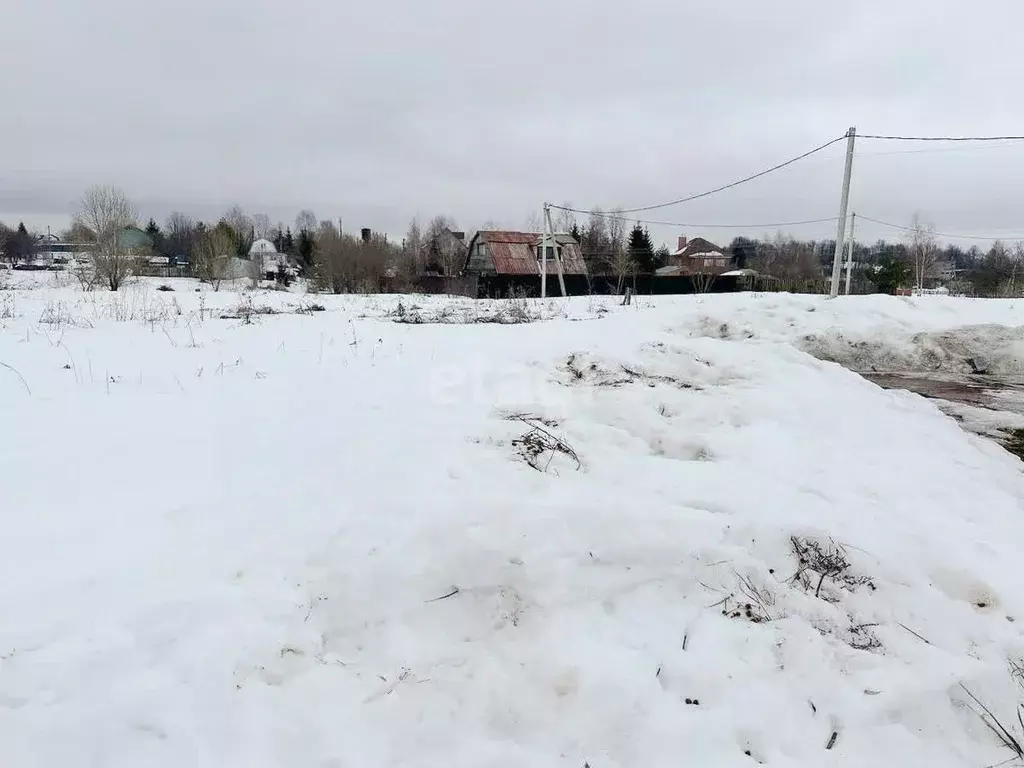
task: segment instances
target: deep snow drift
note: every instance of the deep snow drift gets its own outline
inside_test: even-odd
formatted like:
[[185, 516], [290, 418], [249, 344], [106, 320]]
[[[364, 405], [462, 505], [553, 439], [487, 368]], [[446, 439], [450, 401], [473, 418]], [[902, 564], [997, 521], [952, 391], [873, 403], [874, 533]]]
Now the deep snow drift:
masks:
[[927, 400], [880, 388], [805, 351], [808, 337], [887, 340], [978, 325], [1019, 326], [1024, 305], [926, 297], [914, 299], [751, 296], [640, 298], [629, 308], [604, 298], [517, 304], [513, 310], [547, 319], [518, 325], [395, 323], [397, 308], [473, 320], [509, 315], [509, 305], [422, 297], [330, 297], [202, 291], [181, 280], [166, 294], [143, 282], [118, 295], [44, 286], [0, 292], [0, 376], [5, 441], [0, 442], [0, 611], [0, 764], [15, 766], [615, 766], [988, 766], [1014, 758], [981, 718], [981, 702], [1020, 740], [1017, 706], [1024, 697], [1011, 665], [1024, 657], [1022, 464], [995, 444], [965, 432]]

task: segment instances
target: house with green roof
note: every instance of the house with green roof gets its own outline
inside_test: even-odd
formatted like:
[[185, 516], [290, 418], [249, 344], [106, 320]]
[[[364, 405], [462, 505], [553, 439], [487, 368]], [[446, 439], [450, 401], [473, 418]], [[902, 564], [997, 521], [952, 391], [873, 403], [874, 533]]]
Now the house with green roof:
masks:
[[118, 244], [132, 253], [141, 255], [153, 246], [152, 240], [148, 234], [143, 230], [136, 227], [127, 227], [120, 230], [118, 234]]

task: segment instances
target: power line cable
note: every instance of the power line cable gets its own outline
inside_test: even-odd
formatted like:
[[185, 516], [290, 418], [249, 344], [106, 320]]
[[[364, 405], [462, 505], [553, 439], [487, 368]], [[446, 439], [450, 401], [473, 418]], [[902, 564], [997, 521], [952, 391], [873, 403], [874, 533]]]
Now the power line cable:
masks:
[[[945, 237], [957, 239], [966, 239], [983, 241], [1006, 240], [1024, 240], [1024, 236], [1007, 235], [991, 236], [970, 235], [956, 234], [940, 232], [928, 232], [939, 237]], [[857, 219], [905, 231], [914, 231], [915, 228], [879, 220], [857, 213]]]
[[857, 151], [857, 157], [873, 157], [918, 154], [952, 153], [961, 152], [976, 152], [982, 150], [995, 150], [1022, 146], [1022, 141], [1012, 141], [1004, 144], [983, 143], [979, 145], [967, 146], [961, 144], [957, 146], [928, 149], [899, 150], [878, 152], [870, 152]]
[[867, 139], [897, 141], [953, 142], [981, 142], [1004, 141], [1017, 141], [1024, 140], [1024, 136], [961, 136], [957, 137], [943, 136], [910, 136], [888, 135], [864, 134], [856, 134], [856, 138], [861, 139]]
[[[710, 196], [754, 180], [784, 168], [825, 149], [838, 142], [846, 139], [847, 135], [843, 134], [809, 151], [754, 174], [707, 191], [662, 203], [651, 205], [618, 210], [618, 214], [638, 213], [672, 206]], [[584, 210], [551, 204], [550, 208], [584, 214], [590, 212]]]
[[578, 213], [583, 213], [603, 219], [631, 223], [684, 228], [703, 229], [752, 229], [797, 226], [838, 221], [838, 216], [816, 219], [795, 221], [746, 224], [739, 223], [735, 224], [713, 223], [709, 224], [673, 222], [639, 219], [614, 213], [592, 212], [579, 211], [575, 209], [558, 207], [562, 210]]

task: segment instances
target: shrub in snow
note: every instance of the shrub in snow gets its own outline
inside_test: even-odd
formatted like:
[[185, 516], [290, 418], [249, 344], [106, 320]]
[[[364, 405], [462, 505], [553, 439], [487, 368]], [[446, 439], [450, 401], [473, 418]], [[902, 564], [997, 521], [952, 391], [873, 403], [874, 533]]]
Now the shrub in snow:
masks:
[[575, 450], [567, 443], [554, 435], [545, 427], [524, 417], [516, 417], [530, 428], [527, 432], [512, 441], [512, 445], [516, 448], [520, 456], [532, 467], [541, 472], [547, 472], [550, 468], [555, 457], [560, 455], [568, 457], [574, 463], [577, 470], [581, 467], [581, 462]]
[[844, 548], [833, 541], [824, 543], [805, 537], [792, 536], [791, 541], [793, 552], [797, 558], [799, 569], [793, 579], [809, 591], [813, 590], [815, 596], [834, 602], [839, 599], [821, 593], [826, 579], [830, 579], [837, 585], [852, 591], [859, 586], [867, 585], [872, 591], [876, 588], [870, 578], [853, 573]]
[[542, 311], [524, 299], [511, 299], [484, 303], [471, 303], [467, 305], [445, 305], [431, 311], [424, 311], [421, 307], [414, 305], [407, 307], [400, 301], [395, 309], [385, 316], [393, 322], [403, 324], [453, 324], [457, 325], [480, 324], [497, 324], [510, 325], [532, 323], [546, 319]]
[[254, 305], [251, 296], [246, 295], [233, 310], [225, 312], [220, 315], [221, 319], [241, 320], [246, 325], [253, 323], [255, 318], [262, 315], [268, 315], [277, 314], [277, 310], [269, 306], [263, 305]]

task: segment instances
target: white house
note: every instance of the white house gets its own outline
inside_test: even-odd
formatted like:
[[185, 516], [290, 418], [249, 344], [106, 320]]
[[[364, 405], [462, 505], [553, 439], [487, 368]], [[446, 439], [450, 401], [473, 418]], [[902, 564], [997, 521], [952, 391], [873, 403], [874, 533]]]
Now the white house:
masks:
[[266, 239], [262, 238], [255, 241], [249, 250], [249, 260], [259, 266], [260, 274], [266, 274], [288, 269], [289, 265], [287, 256], [277, 252], [273, 243]]

